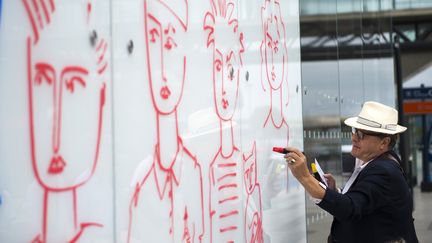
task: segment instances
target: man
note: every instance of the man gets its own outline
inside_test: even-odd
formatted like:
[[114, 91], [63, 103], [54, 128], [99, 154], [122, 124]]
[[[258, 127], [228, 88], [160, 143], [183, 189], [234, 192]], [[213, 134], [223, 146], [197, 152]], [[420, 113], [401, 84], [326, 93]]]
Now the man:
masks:
[[352, 127], [352, 155], [363, 162], [354, 172], [340, 194], [336, 189], [334, 179], [328, 175], [329, 187], [319, 182], [309, 173], [306, 163], [306, 157], [296, 148], [287, 148], [291, 152], [285, 155], [286, 160], [293, 174], [312, 197], [317, 199], [317, 205], [334, 216], [329, 238], [329, 242], [346, 242], [350, 243], [361, 242], [392, 242], [396, 241], [413, 242], [418, 242], [414, 227], [412, 215], [412, 198], [401, 167], [399, 158], [392, 150], [397, 138], [397, 134], [404, 132], [407, 128], [397, 124], [398, 118], [398, 113], [395, 109], [376, 102], [365, 102], [359, 116], [345, 119], [345, 124]]

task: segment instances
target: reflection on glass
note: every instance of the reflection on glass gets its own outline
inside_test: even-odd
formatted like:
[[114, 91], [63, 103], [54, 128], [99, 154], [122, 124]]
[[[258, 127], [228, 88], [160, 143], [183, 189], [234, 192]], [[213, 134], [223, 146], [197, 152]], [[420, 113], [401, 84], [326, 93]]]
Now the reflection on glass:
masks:
[[[304, 150], [310, 162], [317, 157], [324, 171], [332, 173], [335, 177], [338, 186], [342, 186], [350, 175], [355, 161], [351, 154], [351, 133], [348, 127], [343, 124], [343, 120], [356, 114], [361, 110], [361, 106], [365, 100], [375, 100], [393, 106], [395, 101], [394, 82], [393, 73], [391, 33], [391, 20], [384, 12], [392, 9], [394, 1], [386, 0], [329, 0], [323, 1], [307, 0], [301, 2], [301, 39], [304, 137]], [[330, 229], [331, 218], [307, 199], [307, 206], [308, 238], [312, 243], [328, 236], [328, 230], [321, 233], [320, 229]]]

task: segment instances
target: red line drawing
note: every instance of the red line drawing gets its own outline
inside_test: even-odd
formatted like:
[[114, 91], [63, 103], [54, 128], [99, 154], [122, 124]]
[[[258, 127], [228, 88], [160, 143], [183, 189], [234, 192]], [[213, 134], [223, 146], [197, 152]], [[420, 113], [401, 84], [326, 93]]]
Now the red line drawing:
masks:
[[257, 176], [256, 147], [256, 141], [253, 145], [252, 152], [248, 155], [243, 155], [244, 171], [244, 180], [246, 193], [247, 197], [246, 199], [244, 229], [244, 236], [247, 243], [263, 243], [262, 213], [262, 201], [260, 183], [259, 185]]
[[134, 190], [129, 207], [129, 220], [127, 242], [131, 242], [135, 239], [141, 241], [178, 242], [201, 242], [204, 231], [204, 220], [202, 178], [201, 167], [196, 158], [184, 145], [178, 131], [177, 109], [182, 97], [187, 62], [186, 57], [181, 51], [188, 24], [188, 1], [168, 0], [144, 0], [144, 27], [148, 75], [153, 105], [156, 112], [157, 136], [153, 159], [149, 161], [150, 165], [148, 170], [144, 172], [144, 176], [134, 183]]
[[240, 235], [238, 231], [239, 225], [242, 221], [239, 212], [243, 209], [240, 201], [241, 193], [240, 185], [241, 181], [241, 154], [234, 141], [233, 128], [232, 119], [236, 108], [239, 88], [239, 75], [242, 64], [242, 53], [244, 52], [243, 41], [243, 33], [238, 30], [238, 21], [234, 12], [236, 7], [234, 2], [223, 0], [211, 0], [212, 11], [205, 14], [203, 27], [204, 31], [208, 31], [207, 43], [207, 47], [213, 49], [213, 86], [215, 110], [220, 120], [220, 148], [210, 164], [209, 173], [210, 184], [209, 193], [210, 235], [210, 242], [233, 242]]
[[[265, 128], [270, 120], [275, 129], [280, 129], [285, 126], [287, 130], [287, 146], [289, 139], [289, 126], [285, 118], [285, 110], [288, 105], [289, 98], [288, 96], [287, 66], [288, 54], [286, 44], [286, 38], [285, 25], [282, 18], [279, 2], [279, 0], [265, 0], [264, 4], [261, 9], [261, 14], [263, 34], [263, 39], [261, 43], [261, 81], [263, 90], [266, 91], [266, 86], [270, 87], [270, 109], [263, 126]], [[268, 85], [264, 85], [265, 81], [267, 81]]]
[[[51, 242], [77, 242], [88, 228], [102, 228], [103, 224], [92, 222], [80, 222], [77, 209], [77, 190], [88, 182], [95, 172], [98, 161], [106, 90], [105, 71], [98, 72], [98, 58], [101, 54], [96, 50], [79, 50], [66, 41], [52, 46], [53, 39], [46, 36], [46, 32], [53, 33], [63, 30], [61, 24], [69, 18], [65, 12], [57, 13], [54, 0], [22, 0], [25, 9], [32, 27], [32, 32], [27, 38], [27, 69], [28, 99], [31, 157], [34, 176], [44, 191], [43, 200], [41, 233], [34, 237], [32, 241], [40, 243]], [[75, 30], [74, 35], [82, 36], [82, 43], [88, 44], [89, 25], [83, 20], [83, 25]], [[78, 59], [61, 54], [72, 51], [86, 57]], [[62, 225], [62, 232], [55, 232], [49, 229], [55, 225]], [[69, 64], [60, 64], [55, 61], [58, 54], [62, 58], [60, 62]], [[89, 137], [79, 136], [82, 132], [89, 133]], [[108, 61], [103, 58], [102, 64], [107, 65]], [[52, 213], [52, 207], [56, 207], [56, 211]], [[102, 38], [100, 42], [107, 43]], [[68, 215], [64, 217], [55, 214]], [[74, 117], [78, 113], [81, 117]]]

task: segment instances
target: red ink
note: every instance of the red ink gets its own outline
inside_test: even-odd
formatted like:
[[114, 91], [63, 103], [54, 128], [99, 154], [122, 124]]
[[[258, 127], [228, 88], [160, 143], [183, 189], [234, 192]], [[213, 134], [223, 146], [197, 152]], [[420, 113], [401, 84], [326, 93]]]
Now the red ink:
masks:
[[235, 163], [221, 163], [217, 165], [218, 168], [229, 167], [235, 167], [238, 165]]
[[230, 226], [228, 227], [220, 228], [219, 231], [220, 233], [224, 233], [228, 231], [236, 231], [238, 227], [236, 226]]
[[227, 179], [231, 177], [232, 179], [232, 177], [236, 177], [237, 175], [237, 173], [233, 172], [234, 173], [230, 173], [223, 175], [221, 175], [217, 180], [218, 183], [224, 180], [225, 179]]
[[222, 199], [217, 202], [220, 204], [224, 204], [222, 203], [229, 202], [234, 201], [234, 202], [240, 198], [237, 196], [233, 196], [231, 197], [227, 197], [229, 198]]
[[244, 180], [247, 197], [244, 215], [245, 219], [244, 224], [244, 238], [247, 243], [263, 242], [262, 219], [262, 201], [260, 185], [258, 182], [257, 174], [256, 153], [256, 144], [255, 141], [251, 152], [248, 156], [243, 155], [244, 167]]
[[[188, 22], [188, 1], [157, 0], [153, 1], [144, 0], [144, 29], [148, 77], [143, 80], [149, 81], [153, 106], [156, 113], [157, 139], [152, 160], [146, 162], [152, 166], [136, 182], [135, 188], [129, 206], [129, 220], [127, 242], [137, 239], [144, 241], [151, 239], [158, 239], [162, 242], [200, 242], [204, 233], [204, 219], [202, 177], [201, 167], [196, 158], [184, 145], [178, 130], [178, 124], [177, 109], [182, 98], [187, 62], [186, 56], [179, 51], [183, 49], [183, 41], [188, 40], [184, 37], [187, 32]], [[154, 212], [158, 215], [148, 216]]]
[[[289, 97], [287, 97], [288, 93], [287, 68], [288, 53], [285, 41], [286, 41], [285, 25], [282, 18], [279, 2], [279, 0], [265, 0], [265, 2], [261, 9], [262, 24], [263, 30], [263, 38], [260, 49], [261, 51], [261, 82], [263, 90], [266, 91], [265, 86], [269, 86], [270, 100], [270, 109], [263, 126], [265, 128], [270, 120], [274, 128], [280, 129], [284, 126], [287, 130], [287, 146], [289, 139], [289, 126], [285, 118], [286, 109], [288, 105]], [[267, 81], [267, 85], [264, 85], [264, 81]]]
[[92, 9], [92, 5], [89, 1], [89, 3], [87, 3], [87, 24], [89, 22], [91, 14]]
[[237, 186], [237, 184], [235, 183], [231, 184], [226, 184], [219, 186], [218, 190], [220, 191], [224, 189], [231, 188], [236, 188]]
[[238, 32], [237, 8], [234, 1], [218, 0], [211, 0], [210, 2], [212, 7], [211, 11], [207, 12], [204, 17], [203, 30], [208, 33], [206, 46], [213, 51], [213, 88], [214, 104], [216, 113], [220, 120], [220, 142], [218, 151], [211, 163], [209, 169], [209, 178], [210, 182], [209, 195], [210, 229], [210, 242], [229, 242], [238, 239], [239, 233], [237, 230], [241, 221], [240, 217], [238, 213], [242, 208], [240, 199], [242, 194], [240, 189], [241, 173], [241, 154], [234, 141], [233, 123], [232, 119], [236, 109], [239, 91], [239, 76], [242, 65], [242, 54], [244, 50], [243, 43], [243, 34]]
[[237, 210], [233, 210], [233, 211], [226, 213], [221, 214], [220, 213], [219, 218], [224, 218], [228, 217], [232, 215], [238, 215], [238, 211]]
[[[33, 242], [77, 242], [88, 227], [103, 227], [101, 223], [79, 221], [78, 200], [77, 190], [88, 182], [94, 174], [98, 163], [102, 129], [106, 87], [105, 79], [98, 70], [94, 68], [100, 57], [96, 50], [76, 54], [84, 58], [69, 60], [61, 53], [74, 52], [80, 52], [69, 41], [48, 49], [46, 41], [53, 41], [45, 34], [65, 30], [58, 27], [69, 20], [68, 12], [57, 13], [53, 0], [22, 0], [25, 9], [33, 31], [28, 35], [26, 44], [28, 103], [30, 138], [32, 168], [36, 179], [43, 190], [42, 215], [41, 232], [33, 238]], [[88, 43], [88, 34], [92, 28], [84, 19], [81, 23], [77, 18], [76, 28], [72, 34], [83, 39], [76, 38], [76, 42]], [[50, 211], [53, 198], [61, 198], [62, 202], [60, 215], [69, 215], [70, 217], [61, 218]], [[54, 234], [50, 228], [61, 220], [64, 231], [72, 234]], [[49, 59], [60, 55], [63, 63], [76, 63], [71, 65], [61, 65]], [[79, 117], [71, 117], [70, 113], [80, 108]], [[82, 136], [76, 134], [87, 133], [86, 143], [81, 142]], [[102, 63], [109, 64], [103, 57]], [[56, 239], [54, 235], [65, 238]], [[85, 105], [85, 110], [81, 109]]]

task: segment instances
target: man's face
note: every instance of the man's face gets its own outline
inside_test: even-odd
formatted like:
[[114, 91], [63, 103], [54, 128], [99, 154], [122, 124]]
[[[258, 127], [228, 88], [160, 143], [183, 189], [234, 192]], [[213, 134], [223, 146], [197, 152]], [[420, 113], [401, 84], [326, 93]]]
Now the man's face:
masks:
[[184, 86], [186, 67], [186, 58], [184, 54], [180, 52], [184, 39], [185, 30], [178, 18], [158, 1], [147, 1], [145, 12], [146, 17], [145, 24], [145, 28], [147, 52], [148, 69], [153, 102], [157, 111], [163, 114], [168, 114], [175, 110], [180, 101]]
[[352, 135], [352, 147], [351, 154], [355, 157], [365, 162], [366, 162], [374, 158], [384, 152], [384, 144], [384, 140], [381, 138], [377, 136], [368, 135], [364, 135], [363, 139], [360, 139], [357, 135], [353, 134]]
[[271, 87], [273, 90], [279, 89], [283, 81], [284, 76], [286, 75], [285, 64], [287, 61], [287, 55], [285, 47], [283, 41], [282, 37], [284, 30], [281, 26], [280, 19], [281, 16], [272, 15], [272, 19], [266, 19], [266, 23], [267, 29], [265, 29], [264, 43], [265, 47], [265, 63], [267, 80], [268, 80]]
[[[100, 79], [98, 71], [102, 71], [101, 67], [97, 66], [97, 58], [95, 48], [91, 47], [89, 39], [89, 30], [80, 26], [79, 21], [74, 22], [74, 26], [62, 26], [56, 19], [52, 19], [53, 23], [42, 32], [37, 43], [28, 42], [28, 68], [30, 104], [30, 121], [32, 141], [33, 163], [36, 175], [44, 187], [60, 190], [70, 189], [83, 183], [89, 179], [96, 164], [100, 140], [100, 131], [102, 124], [102, 115], [105, 90], [105, 85]], [[62, 28], [67, 28], [69, 32], [68, 38], [59, 40], [55, 37], [60, 35], [58, 31], [66, 31]]]

